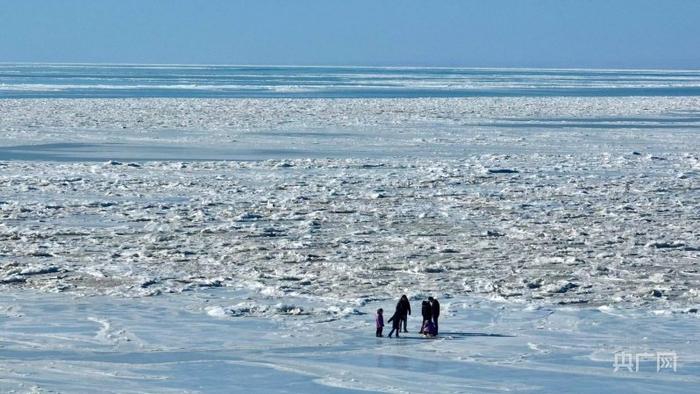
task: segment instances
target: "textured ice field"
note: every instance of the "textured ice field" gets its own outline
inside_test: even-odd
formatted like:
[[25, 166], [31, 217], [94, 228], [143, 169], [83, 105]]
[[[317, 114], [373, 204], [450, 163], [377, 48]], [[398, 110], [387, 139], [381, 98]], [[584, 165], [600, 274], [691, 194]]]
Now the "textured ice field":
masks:
[[[2, 290], [0, 389], [91, 391], [101, 386], [95, 375], [126, 391], [226, 390], [220, 376], [244, 365], [264, 390], [324, 391], [324, 385], [344, 389], [418, 392], [426, 370], [441, 376], [437, 391], [556, 391], [578, 377], [583, 391], [598, 392], [601, 388], [686, 392], [697, 383], [697, 310], [700, 299], [700, 112], [700, 97], [477, 97], [457, 99], [0, 99], [0, 286]], [[455, 334], [443, 341], [390, 343], [370, 341], [372, 312], [379, 304], [389, 311], [402, 292], [417, 300], [433, 294], [446, 301], [446, 331]], [[618, 375], [611, 370], [613, 351], [681, 351], [681, 373]], [[211, 376], [203, 373], [202, 364], [214, 368]], [[169, 327], [186, 327], [176, 335]]]
[[[699, 299], [698, 187], [699, 157], [697, 98], [516, 98], [328, 100], [186, 100], [164, 99], [97, 100], [3, 100], [0, 127], [5, 136], [0, 154], [14, 160], [0, 161], [0, 240], [0, 281], [10, 285], [89, 294], [138, 295], [180, 291], [198, 286], [241, 286], [281, 296], [296, 294], [329, 298], [335, 303], [358, 298], [394, 295], [406, 288], [415, 293], [483, 294], [526, 302], [664, 304], [680, 308], [696, 306]], [[263, 161], [202, 161], [210, 156], [272, 159]], [[150, 154], [169, 161], [143, 161]], [[135, 161], [105, 161], [117, 157]]]
[[[590, 147], [599, 140], [591, 141], [586, 132], [606, 139], [609, 131], [619, 131], [641, 145], [648, 131], [672, 130], [675, 137], [666, 143], [682, 143], [683, 135], [700, 129], [700, 97], [694, 96], [674, 97], [503, 97], [384, 99], [166, 99], [162, 98], [110, 99], [0, 99], [0, 146], [13, 146], [29, 144], [77, 142], [81, 143], [188, 144], [234, 148], [247, 142], [275, 146], [279, 137], [285, 141], [283, 146], [300, 149], [297, 145], [302, 142], [308, 154], [321, 150], [316, 145], [332, 138], [343, 143], [343, 149], [380, 143], [386, 138], [392, 141], [403, 140], [402, 148], [415, 145], [445, 144], [479, 148], [479, 153], [488, 153], [493, 146], [511, 149], [522, 148], [520, 142], [561, 131], [565, 139], [552, 141], [551, 146], [570, 151], [579, 140], [586, 139]], [[502, 133], [515, 131], [518, 138], [513, 140], [492, 139]], [[381, 152], [383, 156], [411, 153], [400, 151]], [[440, 133], [440, 127], [454, 128], [451, 133]], [[650, 143], [661, 144], [660, 140], [652, 139]], [[478, 140], [464, 140], [479, 135]], [[620, 138], [614, 132], [612, 138]]]
[[543, 300], [564, 303], [647, 303], [687, 308], [698, 303], [699, 272], [697, 157], [689, 153], [668, 153], [657, 159], [631, 153], [571, 155], [484, 155], [455, 160], [428, 159], [364, 160], [296, 160], [253, 162], [54, 163], [9, 161], [2, 164], [0, 215], [1, 282], [19, 286], [94, 294], [141, 295], [185, 290], [198, 286], [242, 286], [282, 297], [289, 294], [329, 298], [332, 305], [365, 297], [388, 296], [409, 289], [414, 293], [485, 294], [521, 301]]

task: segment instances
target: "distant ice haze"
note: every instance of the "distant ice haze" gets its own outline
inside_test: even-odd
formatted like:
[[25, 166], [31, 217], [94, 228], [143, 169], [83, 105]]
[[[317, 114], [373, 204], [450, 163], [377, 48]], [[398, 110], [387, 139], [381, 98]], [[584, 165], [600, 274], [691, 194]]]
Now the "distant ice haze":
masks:
[[286, 98], [369, 98], [455, 97], [592, 96], [689, 96], [700, 95], [700, 70], [607, 70], [573, 69], [528, 69], [389, 67], [234, 66], [208, 65], [129, 65], [65, 64], [0, 64], [0, 98], [133, 97]]

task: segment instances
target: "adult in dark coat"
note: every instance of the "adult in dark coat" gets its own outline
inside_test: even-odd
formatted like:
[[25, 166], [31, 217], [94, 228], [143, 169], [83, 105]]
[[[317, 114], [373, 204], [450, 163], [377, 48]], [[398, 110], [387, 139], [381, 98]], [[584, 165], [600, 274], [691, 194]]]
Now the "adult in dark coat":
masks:
[[436, 298], [430, 297], [428, 299], [430, 303], [431, 309], [432, 320], [435, 326], [436, 333], [438, 330], [438, 320], [440, 313], [440, 305]]
[[429, 301], [428, 301], [423, 300], [422, 303], [421, 308], [421, 312], [423, 320], [421, 325], [421, 329], [419, 333], [423, 333], [425, 327], [427, 322], [432, 320], [432, 312], [431, 307]]
[[403, 330], [406, 334], [408, 332], [407, 327], [407, 319], [408, 315], [411, 315], [411, 310], [410, 303], [406, 295], [402, 295], [396, 306], [396, 312], [400, 318], [403, 323]]

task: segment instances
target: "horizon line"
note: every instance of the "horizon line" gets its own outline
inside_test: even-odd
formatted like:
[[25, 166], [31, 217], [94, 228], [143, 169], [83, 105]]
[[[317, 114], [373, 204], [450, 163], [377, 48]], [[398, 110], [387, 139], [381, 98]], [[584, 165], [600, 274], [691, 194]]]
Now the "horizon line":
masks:
[[685, 72], [700, 72], [700, 68], [655, 68], [615, 67], [611, 68], [597, 67], [561, 67], [545, 66], [541, 67], [523, 66], [509, 66], [505, 67], [491, 66], [437, 66], [393, 65], [389, 66], [367, 65], [344, 65], [322, 64], [311, 65], [295, 64], [272, 64], [198, 63], [145, 63], [123, 62], [50, 62], [0, 61], [0, 65], [44, 65], [67, 66], [133, 66], [186, 67], [238, 67], [247, 68], [261, 67], [276, 68], [335, 68], [360, 69], [364, 68], [371, 69], [450, 69], [473, 70], [540, 70], [563, 71], [662, 71]]

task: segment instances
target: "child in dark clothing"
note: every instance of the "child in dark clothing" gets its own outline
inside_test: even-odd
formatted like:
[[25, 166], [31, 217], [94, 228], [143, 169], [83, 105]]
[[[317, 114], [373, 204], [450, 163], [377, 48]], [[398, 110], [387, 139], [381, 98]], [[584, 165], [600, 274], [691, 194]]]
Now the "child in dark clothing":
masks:
[[383, 337], [382, 333], [384, 325], [383, 313], [383, 309], [379, 308], [377, 311], [376, 320], [376, 337]]
[[399, 338], [400, 326], [403, 317], [400, 313], [400, 311], [398, 311], [394, 313], [394, 314], [388, 321], [388, 322], [392, 322], [392, 329], [389, 334], [388, 337], [392, 337], [393, 332], [396, 331], [396, 337]]
[[422, 333], [427, 337], [432, 338], [436, 336], [437, 336], [437, 329], [433, 322], [429, 319], [425, 324], [422, 330]]
[[421, 329], [419, 333], [422, 334], [424, 333], [424, 326], [425, 328], [427, 322], [431, 320], [432, 316], [432, 312], [430, 304], [428, 301], [423, 301], [421, 311], [423, 320], [421, 325]]

